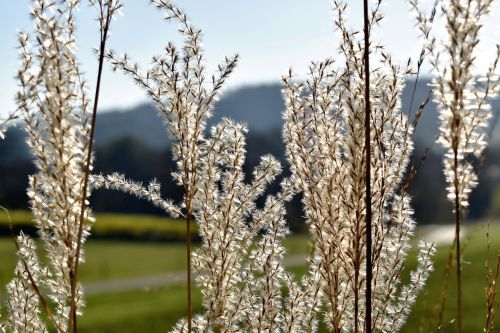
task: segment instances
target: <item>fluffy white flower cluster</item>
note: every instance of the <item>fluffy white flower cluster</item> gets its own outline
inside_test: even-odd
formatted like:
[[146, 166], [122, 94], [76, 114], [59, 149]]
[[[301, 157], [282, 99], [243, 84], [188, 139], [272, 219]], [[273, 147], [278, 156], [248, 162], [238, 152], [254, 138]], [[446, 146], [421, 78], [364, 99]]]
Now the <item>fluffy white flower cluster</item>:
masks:
[[157, 207], [161, 208], [165, 213], [173, 217], [178, 217], [183, 215], [179, 208], [170, 201], [162, 198], [160, 192], [160, 184], [155, 180], [151, 181], [146, 188], [140, 183], [126, 179], [125, 176], [118, 173], [114, 173], [108, 176], [98, 175], [90, 175], [90, 182], [95, 190], [96, 189], [103, 188], [116, 190], [133, 195], [139, 198], [147, 200]]
[[[91, 169], [90, 148], [91, 120], [85, 83], [75, 55], [76, 43], [74, 14], [80, 4], [79, 0], [61, 1], [33, 0], [31, 11], [35, 31], [32, 37], [22, 31], [18, 36], [21, 67], [17, 76], [20, 88], [17, 97], [17, 111], [22, 119], [28, 135], [28, 144], [34, 157], [37, 172], [29, 177], [28, 195], [34, 220], [48, 260], [45, 266], [38, 261], [34, 241], [22, 234], [17, 238], [18, 258], [14, 279], [8, 286], [8, 317], [1, 327], [4, 332], [48, 332], [46, 324], [51, 325], [58, 333], [76, 331], [76, 315], [81, 313], [83, 292], [78, 282], [77, 273], [78, 264], [83, 260], [83, 244], [89, 234], [93, 219], [87, 206], [86, 169]], [[101, 22], [105, 17], [108, 23], [112, 13], [120, 7], [119, 2], [105, 1], [90, 1], [99, 8]], [[48, 320], [42, 320], [41, 309]], [[103, 33], [100, 39], [105, 40], [107, 34]]]
[[8, 303], [9, 315], [7, 321], [0, 324], [0, 329], [4, 332], [49, 332], [41, 318], [40, 301], [36, 291], [32, 287], [33, 282], [39, 285], [50, 275], [49, 271], [45, 268], [41, 268], [36, 252], [36, 248], [34, 242], [28, 237], [21, 233], [17, 238], [17, 242], [19, 246], [19, 254], [20, 259], [17, 264], [14, 273], [14, 278], [7, 286], [7, 291], [9, 295]]
[[[279, 195], [268, 197], [262, 210], [256, 208], [255, 201], [281, 170], [279, 163], [270, 156], [263, 157], [250, 184], [245, 183], [242, 168], [245, 157], [245, 127], [226, 119], [212, 129], [209, 137], [204, 136], [206, 120], [210, 115], [218, 90], [235, 65], [236, 58], [227, 59], [220, 69], [221, 74], [212, 78], [211, 88], [207, 89], [199, 31], [191, 26], [185, 14], [167, 1], [152, 1], [167, 12], [167, 18], [180, 21], [185, 40], [181, 56], [172, 42], [166, 45], [166, 56], [153, 57], [153, 67], [144, 73], [125, 56], [119, 57], [109, 51], [108, 57], [116, 68], [129, 75], [148, 92], [158, 108], [174, 141], [174, 158], [179, 166], [174, 176], [185, 191], [182, 207], [184, 216], [193, 216], [198, 224], [203, 241], [201, 248], [195, 252], [193, 260], [206, 311], [194, 318], [180, 321], [174, 332], [211, 331], [237, 332], [244, 331], [292, 332], [316, 331], [318, 320], [317, 313], [322, 305], [327, 309], [326, 322], [334, 332], [362, 331], [364, 308], [362, 296], [366, 287], [364, 248], [365, 222], [364, 117], [362, 48], [354, 33], [348, 30], [344, 22], [345, 2], [336, 2], [337, 24], [344, 37], [340, 48], [346, 58], [346, 68], [335, 71], [331, 60], [311, 65], [311, 77], [303, 84], [292, 83], [292, 75], [285, 78], [284, 98], [286, 102], [284, 135], [293, 177], [284, 181]], [[419, 264], [409, 285], [401, 287], [399, 278], [414, 227], [408, 196], [400, 188], [412, 148], [412, 127], [399, 109], [404, 77], [410, 70], [393, 65], [389, 55], [380, 55], [382, 67], [374, 71], [372, 80], [373, 92], [372, 179], [374, 252], [373, 259], [373, 328], [386, 332], [399, 331], [432, 267], [430, 260], [434, 248], [427, 244], [420, 245]], [[303, 193], [305, 212], [315, 242], [308, 273], [299, 284], [284, 270], [282, 238], [287, 234], [284, 205], [297, 190]], [[132, 192], [120, 179], [114, 186]], [[381, 14], [375, 10], [372, 22], [380, 22]], [[145, 192], [135, 186], [137, 193]]]
[[489, 102], [496, 94], [500, 85], [500, 75], [498, 67], [500, 49], [497, 44], [497, 54], [485, 75], [477, 71], [477, 50], [479, 32], [482, 26], [482, 19], [488, 14], [493, 2], [492, 0], [475, 0], [473, 1], [445, 1], [442, 5], [442, 11], [446, 16], [447, 39], [439, 41], [432, 39], [429, 46], [429, 51], [433, 57], [431, 62], [434, 72], [433, 84], [435, 93], [435, 98], [440, 110], [439, 118], [441, 122], [439, 142], [447, 150], [444, 159], [444, 170], [447, 183], [448, 199], [454, 203], [456, 199], [461, 207], [467, 207], [470, 194], [472, 190], [477, 184], [477, 177], [473, 161], [479, 161], [487, 144], [488, 134], [487, 135], [488, 121], [492, 114]]
[[[281, 193], [266, 197], [264, 208], [257, 208], [255, 202], [281, 171], [281, 164], [273, 156], [264, 156], [253, 173], [253, 181], [247, 184], [243, 170], [246, 155], [245, 144], [246, 126], [226, 119], [212, 128], [209, 137], [205, 136], [206, 124], [223, 83], [236, 64], [237, 57], [229, 58], [219, 67], [219, 72], [208, 80], [205, 75], [203, 53], [201, 48], [200, 31], [191, 26], [185, 14], [169, 2], [159, 0], [152, 3], [166, 11], [167, 20], [175, 19], [181, 23], [180, 30], [185, 38], [181, 55], [173, 43], [166, 44], [166, 55], [153, 57], [153, 67], [144, 73], [125, 56], [119, 57], [112, 51], [107, 54], [115, 69], [119, 69], [130, 76], [147, 91], [157, 107], [173, 140], [173, 155], [178, 167], [173, 176], [184, 189], [184, 196], [179, 215], [196, 220], [203, 243], [193, 254], [192, 264], [197, 273], [197, 282], [202, 292], [205, 312], [191, 319], [182, 320], [174, 327], [174, 332], [203, 332], [210, 331], [239, 332], [243, 330], [274, 332], [303, 332], [310, 322], [314, 322], [314, 312], [318, 309], [315, 295], [305, 292], [284, 269], [283, 260], [285, 250], [280, 242], [288, 233], [284, 216], [286, 211], [284, 205], [292, 198], [294, 189], [289, 179], [283, 180]], [[107, 178], [98, 176], [93, 179], [105, 186], [120, 189], [159, 202], [149, 190], [115, 175]], [[289, 295], [283, 296], [283, 288], [290, 290]], [[297, 316], [301, 312], [308, 316]]]
[[[445, 22], [446, 32], [445, 37], [438, 41], [435, 37], [429, 39], [429, 32], [425, 30], [428, 23], [420, 8], [421, 4], [416, 0], [410, 2], [416, 15], [417, 25], [427, 41], [427, 51], [431, 56], [431, 65], [434, 72], [433, 81], [434, 99], [439, 107], [440, 131], [438, 141], [446, 151], [443, 160], [445, 177], [447, 184], [447, 197], [452, 202], [455, 215], [455, 240], [457, 288], [457, 333], [462, 331], [462, 293], [460, 232], [462, 216], [469, 204], [469, 197], [478, 180], [477, 171], [484, 159], [484, 151], [488, 139], [487, 128], [491, 113], [489, 101], [497, 93], [500, 86], [500, 76], [498, 70], [498, 63], [500, 56], [500, 47], [498, 43], [496, 56], [484, 76], [477, 71], [477, 47], [483, 18], [489, 13], [494, 0], [444, 0], [441, 5], [441, 12]], [[434, 17], [434, 10], [430, 17]]]
[[[285, 88], [282, 93], [286, 102], [284, 136], [292, 169], [292, 181], [303, 194], [303, 202], [314, 244], [314, 252], [311, 258], [310, 275], [319, 275], [316, 288], [321, 290], [321, 302], [326, 310], [326, 323], [333, 332], [364, 332], [368, 326], [364, 324], [366, 276], [365, 237], [366, 233], [365, 174], [365, 120], [363, 42], [346, 26], [344, 14], [347, 7], [345, 2], [335, 1], [336, 26], [341, 32], [343, 37], [340, 49], [345, 57], [346, 67], [334, 70], [332, 60], [311, 64], [309, 78], [303, 83], [294, 83], [292, 73], [284, 78]], [[409, 239], [415, 228], [408, 195], [400, 188], [412, 149], [412, 128], [406, 117], [400, 110], [400, 96], [408, 69], [394, 65], [389, 56], [374, 49], [371, 56], [380, 58], [380, 66], [371, 72], [372, 135], [371, 139], [371, 178], [373, 254], [371, 259], [373, 267], [372, 294], [372, 330], [383, 332], [398, 332], [405, 320], [419, 291], [432, 269], [430, 258], [434, 250], [428, 243], [420, 246], [418, 266], [409, 285], [401, 286], [400, 275], [409, 246]], [[379, 21], [377, 13], [372, 13], [374, 22]]]
[[[82, 307], [82, 294], [78, 285], [71, 284], [78, 251], [77, 240], [80, 228], [79, 219], [82, 202], [85, 198], [82, 193], [83, 168], [86, 148], [88, 144], [88, 101], [83, 80], [80, 73], [74, 52], [76, 39], [73, 12], [77, 9], [78, 1], [72, 1], [62, 4], [39, 0], [33, 2], [32, 12], [35, 28], [35, 45], [31, 46], [29, 36], [25, 33], [19, 33], [21, 68], [18, 73], [20, 88], [17, 98], [17, 103], [28, 134], [28, 143], [35, 158], [37, 173], [30, 176], [28, 192], [34, 219], [50, 261], [47, 267], [42, 267], [35, 254], [33, 242], [26, 236], [20, 236], [16, 276], [9, 286], [9, 319], [7, 323], [7, 331], [21, 332], [23, 323], [37, 331], [46, 331], [45, 325], [39, 316], [38, 305], [41, 287], [46, 290], [54, 309], [54, 314], [48, 317], [59, 332], [64, 332], [67, 328], [72, 297], [78, 309]], [[86, 224], [82, 226], [82, 241], [88, 234], [91, 226]], [[24, 314], [23, 306], [34, 309]], [[85, 211], [85, 217], [90, 220], [89, 212]], [[24, 287], [24, 292], [15, 287]]]
[[[202, 291], [204, 311], [192, 318], [190, 304], [187, 319], [180, 320], [171, 332], [315, 332], [321, 320], [334, 332], [365, 332], [367, 326], [378, 332], [399, 332], [432, 269], [433, 246], [420, 242], [417, 267], [407, 285], [401, 285], [401, 273], [415, 225], [408, 195], [401, 186], [412, 149], [412, 127], [400, 109], [400, 96], [409, 68], [397, 66], [378, 46], [370, 51], [380, 64], [371, 74], [372, 131], [370, 137], [372, 177], [366, 182], [365, 117], [363, 43], [345, 24], [346, 1], [334, 1], [336, 27], [343, 33], [339, 49], [345, 58], [345, 66], [336, 69], [331, 59], [311, 64], [309, 78], [303, 83], [294, 83], [292, 72], [284, 78], [283, 96], [285, 103], [283, 135], [292, 175], [282, 180], [279, 193], [265, 196], [262, 207], [256, 204], [283, 169], [273, 156], [263, 156], [249, 182], [244, 177], [246, 126], [225, 118], [207, 133], [206, 125], [225, 81], [236, 65], [237, 57], [226, 58], [216, 74], [207, 77], [201, 45], [201, 32], [190, 24], [186, 14], [166, 0], [152, 0], [155, 5], [166, 13], [165, 19], [178, 21], [185, 40], [181, 49], [168, 42], [164, 55], [153, 57], [153, 66], [144, 72], [126, 56], [117, 56], [112, 50], [105, 54], [113, 67], [129, 76], [148, 93], [173, 140], [172, 152], [178, 168], [171, 174], [185, 192], [180, 204], [162, 198], [158, 182], [153, 181], [146, 187], [119, 174], [91, 176], [89, 188], [106, 188], [122, 191], [150, 201], [170, 215], [185, 218], [188, 236], [191, 221], [196, 220], [203, 243], [192, 255], [189, 236], [187, 249], [189, 292], [192, 266], [197, 273], [196, 281]], [[73, 13], [80, 1], [54, 2], [35, 0], [32, 14], [36, 28], [36, 46], [31, 48], [27, 34], [20, 34], [22, 67], [18, 74], [21, 88], [17, 101], [29, 134], [29, 143], [36, 158], [37, 173], [30, 177], [29, 195], [34, 216], [50, 261], [48, 267], [39, 264], [33, 241], [21, 234], [17, 240], [19, 261], [13, 281], [9, 285], [9, 316], [0, 328], [5, 332], [48, 332], [40, 315], [42, 309], [58, 333], [77, 331], [71, 311], [83, 308], [82, 293], [75, 276], [82, 253], [81, 244], [89, 234], [90, 223], [81, 224], [81, 206], [87, 221], [92, 221], [86, 200], [86, 153], [91, 145], [88, 106], [84, 83], [74, 54], [75, 44]], [[283, 240], [288, 233], [285, 206], [297, 192], [303, 195], [304, 212], [312, 235], [313, 247], [306, 274], [299, 280], [285, 270]], [[363, 320], [366, 309], [364, 297], [367, 284], [366, 233], [366, 185], [371, 184], [372, 236], [372, 323], [366, 326]], [[106, 7], [103, 1], [90, 1], [99, 6], [101, 29], [110, 18], [103, 13]], [[370, 31], [382, 18], [379, 0], [371, 18]], [[40, 288], [51, 298], [49, 307]]]

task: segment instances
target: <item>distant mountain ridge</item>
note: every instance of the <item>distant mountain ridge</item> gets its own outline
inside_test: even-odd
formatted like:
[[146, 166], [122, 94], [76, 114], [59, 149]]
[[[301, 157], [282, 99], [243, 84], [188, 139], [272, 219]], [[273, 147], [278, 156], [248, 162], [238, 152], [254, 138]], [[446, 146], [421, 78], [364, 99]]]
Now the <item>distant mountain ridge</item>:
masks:
[[[281, 83], [243, 87], [226, 92], [215, 106], [214, 115], [209, 121], [208, 126], [210, 127], [220, 121], [224, 116], [247, 124], [251, 135], [267, 136], [274, 132], [279, 131], [282, 126], [282, 113], [284, 106], [281, 94]], [[170, 146], [170, 140], [164, 126], [163, 122], [152, 105], [145, 103], [126, 110], [110, 110], [98, 113], [95, 136], [96, 146], [125, 137], [130, 137], [141, 141], [148, 146], [154, 149], [163, 149]], [[437, 135], [438, 125], [436, 105], [431, 99], [421, 117], [414, 136], [416, 146], [425, 147], [432, 143]], [[418, 81], [412, 110], [412, 118], [422, 101], [426, 99], [430, 89], [429, 84], [430, 80], [425, 78]], [[16, 133], [16, 129], [12, 129], [4, 145], [9, 143], [15, 146], [15, 156], [23, 155], [22, 150], [22, 134]], [[414, 82], [413, 80], [409, 80], [402, 95], [402, 110], [408, 113]], [[496, 127], [491, 145], [497, 147], [500, 143], [500, 129]], [[494, 101], [493, 109], [497, 111], [500, 107], [500, 98]], [[15, 137], [10, 140], [8, 139], [11, 134]]]
[[[210, 127], [218, 122], [224, 117], [247, 123], [251, 132], [258, 134], [268, 133], [281, 127], [281, 113], [284, 107], [280, 92], [281, 88], [280, 84], [269, 84], [241, 88], [228, 91], [217, 104], [214, 111], [214, 116], [209, 120], [208, 125]], [[99, 113], [96, 129], [96, 144], [123, 137], [128, 136], [139, 139], [151, 147], [156, 148], [164, 148], [169, 146], [170, 142], [163, 124], [152, 105], [146, 103], [127, 110], [113, 110]]]
[[[281, 92], [282, 87], [280, 83], [244, 87], [226, 92], [214, 108], [214, 115], [209, 121], [209, 127], [220, 121], [223, 117], [228, 117], [237, 121], [244, 122], [248, 125], [250, 134], [265, 135], [282, 127], [282, 119], [281, 115], [284, 108]], [[152, 106], [148, 104], [143, 104], [125, 111], [110, 111], [99, 114], [96, 131], [96, 140], [97, 144], [122, 137], [129, 136], [139, 139], [152, 148], [166, 148], [170, 143], [161, 120]], [[416, 145], [426, 146], [433, 142], [437, 134], [438, 124], [436, 105], [431, 99], [421, 117], [414, 136]], [[425, 78], [418, 81], [412, 109], [412, 118], [420, 104], [427, 98], [430, 89], [429, 85], [430, 80]], [[413, 79], [408, 81], [402, 96], [402, 110], [408, 113], [414, 83]], [[500, 129], [496, 128], [492, 142], [494, 146], [500, 144]], [[500, 109], [500, 100], [496, 99], [493, 109], [496, 110]]]
[[[95, 172], [106, 174], [117, 171], [135, 180], [147, 182], [153, 178], [159, 179], [167, 197], [180, 201], [182, 193], [173, 181], [171, 175], [176, 166], [171, 159], [170, 141], [161, 119], [151, 105], [146, 103], [124, 111], [112, 110], [98, 114], [96, 133]], [[288, 168], [284, 153], [285, 147], [281, 137], [283, 102], [281, 95], [281, 85], [277, 83], [236, 89], [225, 93], [215, 107], [213, 118], [209, 120], [208, 127], [218, 122], [224, 117], [247, 123], [249, 130], [247, 137], [247, 155], [244, 167], [245, 174], [250, 178], [252, 169], [258, 164], [261, 156], [271, 154], [277, 157], [283, 164], [286, 175]], [[28, 175], [36, 172], [27, 148], [24, 131], [21, 125], [9, 129], [5, 140], [0, 141], [0, 203], [10, 208], [28, 208], [26, 191]], [[446, 199], [444, 177], [442, 171], [442, 157], [437, 144], [427, 156], [424, 167], [420, 169], [410, 189], [417, 220], [423, 223], [440, 223], [450, 221], [450, 207]], [[487, 214], [500, 214], [500, 188], [500, 155], [499, 151], [500, 131], [497, 127], [481, 177], [480, 184], [471, 197], [470, 218], [477, 218]], [[92, 207], [99, 211], [111, 211], [161, 214], [147, 203], [124, 194], [110, 194], [103, 191], [92, 193]], [[420, 160], [424, 149], [435, 141], [438, 127], [436, 105], [430, 101], [420, 120], [415, 133], [415, 159]], [[418, 82], [410, 120], [429, 93], [429, 79]], [[301, 206], [298, 199], [291, 205], [293, 211], [290, 215], [300, 230], [303, 226]], [[402, 95], [402, 111], [408, 113], [413, 87], [413, 81], [409, 81]], [[498, 98], [492, 108], [498, 113], [500, 105]], [[277, 184], [269, 193], [278, 190]]]

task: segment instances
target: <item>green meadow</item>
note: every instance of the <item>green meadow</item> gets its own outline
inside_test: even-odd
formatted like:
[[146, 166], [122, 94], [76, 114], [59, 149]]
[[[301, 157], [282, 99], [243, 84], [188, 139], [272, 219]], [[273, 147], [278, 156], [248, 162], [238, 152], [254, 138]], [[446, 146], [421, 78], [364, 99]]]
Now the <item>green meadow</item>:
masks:
[[[122, 332], [166, 332], [185, 312], [185, 285], [181, 282], [160, 287], [150, 288], [146, 286], [138, 289], [89, 295], [86, 299], [86, 307], [80, 320], [81, 332]], [[84, 284], [154, 275], [171, 272], [181, 272], [185, 270], [185, 246], [180, 242], [156, 242], [91, 239], [85, 245], [85, 263], [81, 267], [81, 280]], [[464, 255], [463, 279], [464, 283], [463, 305], [464, 309], [464, 332], [481, 332], [485, 322], [485, 263], [487, 256], [486, 225], [472, 229], [467, 238]], [[420, 295], [403, 332], [435, 332], [437, 327], [431, 327], [437, 314], [435, 310], [440, 298], [445, 265], [448, 255], [449, 245], [439, 247], [434, 260], [436, 267], [425, 290]], [[180, 235], [184, 228], [183, 222], [147, 216], [124, 216], [113, 214], [97, 214], [98, 221], [95, 226], [96, 230], [117, 228], [117, 225], [131, 227], [133, 233], [144, 235], [143, 227], [153, 234], [176, 230]], [[15, 263], [15, 247], [11, 238], [3, 235], [0, 239], [0, 300], [5, 301], [5, 285], [10, 280]], [[443, 328], [438, 332], [454, 332], [453, 322], [455, 297], [455, 282], [451, 273], [446, 306], [443, 315]], [[291, 235], [285, 243], [290, 256], [303, 255], [310, 249], [305, 235]], [[490, 228], [491, 249], [490, 254], [490, 265], [495, 265], [496, 257], [496, 249], [500, 249], [500, 225], [494, 223]], [[408, 279], [408, 270], [416, 266], [415, 252], [411, 252], [408, 258], [404, 279]], [[14, 223], [30, 217], [28, 213], [13, 212], [12, 217]], [[196, 311], [201, 311], [200, 292], [196, 290], [194, 297]], [[298, 277], [305, 272], [304, 266], [289, 267]], [[5, 216], [0, 214], [0, 224], [5, 224]], [[496, 318], [496, 326], [500, 328], [500, 320]]]

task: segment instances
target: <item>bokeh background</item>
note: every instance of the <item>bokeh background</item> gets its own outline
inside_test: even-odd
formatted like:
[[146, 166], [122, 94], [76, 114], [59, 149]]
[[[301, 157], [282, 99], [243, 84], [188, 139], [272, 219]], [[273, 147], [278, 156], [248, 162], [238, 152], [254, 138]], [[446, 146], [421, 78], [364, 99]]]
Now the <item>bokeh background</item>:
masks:
[[[333, 27], [330, 1], [266, 0], [244, 1], [218, 0], [205, 1], [185, 0], [177, 3], [189, 14], [194, 25], [203, 30], [207, 70], [214, 71], [226, 55], [240, 54], [240, 62], [227, 84], [209, 125], [213, 125], [224, 116], [248, 123], [249, 128], [246, 170], [248, 175], [263, 154], [272, 153], [286, 165], [281, 134], [283, 102], [281, 96], [280, 78], [291, 66], [299, 79], [304, 79], [309, 62], [330, 57], [341, 63], [342, 58], [336, 48], [339, 38]], [[87, 263], [82, 267], [82, 279], [88, 292], [88, 303], [82, 323], [82, 332], [153, 332], [166, 329], [184, 314], [185, 293], [183, 288], [184, 268], [184, 224], [160, 215], [160, 211], [143, 201], [114, 192], [97, 191], [91, 196], [91, 205], [98, 216], [94, 234], [88, 245]], [[109, 65], [105, 68], [96, 132], [95, 171], [106, 174], [118, 171], [137, 181], [159, 180], [164, 195], [177, 200], [182, 198], [182, 190], [175, 185], [170, 174], [175, 167], [171, 159], [169, 138], [155, 111], [139, 88], [121, 74], [112, 72]], [[431, 148], [411, 187], [419, 237], [437, 241], [440, 246], [436, 261], [437, 270], [432, 276], [430, 285], [421, 296], [405, 332], [430, 331], [436, 316], [435, 303], [442, 291], [443, 270], [453, 236], [451, 206], [446, 200], [440, 148], [433, 144], [437, 133], [437, 109], [430, 101], [416, 129], [414, 161], [417, 165], [426, 150]], [[468, 221], [464, 271], [466, 284], [465, 323], [466, 332], [479, 331], [483, 328], [485, 263], [487, 256], [487, 222], [490, 226], [492, 266], [496, 249], [500, 249], [500, 130], [494, 127], [485, 163], [480, 172], [480, 184], [472, 195]], [[124, 0], [123, 16], [113, 22], [109, 46], [119, 53], [126, 52], [143, 67], [148, 65], [152, 55], [161, 53], [167, 41], [181, 42], [175, 24], [164, 22], [161, 14], [146, 1]], [[8, 129], [6, 140], [0, 142], [0, 205], [9, 208], [15, 230], [36, 234], [32, 224], [26, 194], [27, 176], [34, 172], [22, 125]], [[29, 13], [30, 0], [15, 0], [2, 3], [0, 42], [0, 119], [15, 109], [16, 75], [17, 67], [16, 30], [32, 31]], [[386, 1], [382, 26], [375, 31], [374, 40], [382, 41], [395, 60], [404, 63], [420, 54], [421, 46], [406, 1]], [[94, 83], [97, 63], [93, 47], [97, 45], [98, 31], [94, 10], [84, 2], [79, 13], [79, 46], [77, 53], [92, 90]], [[299, 276], [304, 272], [303, 260], [309, 247], [299, 196], [289, 207], [288, 216], [293, 234], [287, 242], [289, 268]], [[0, 301], [4, 300], [4, 286], [11, 277], [15, 259], [6, 213], [0, 212]], [[485, 33], [480, 45], [478, 70], [487, 67], [499, 40], [500, 28], [496, 20], [500, 15], [500, 5], [498, 1], [484, 28]], [[418, 83], [410, 76], [402, 98], [402, 111], [408, 112], [413, 87], [416, 83], [416, 106], [425, 100], [430, 90], [429, 68], [424, 66]], [[453, 281], [450, 281], [443, 331], [452, 330], [453, 308]], [[350, 19], [354, 28], [361, 28], [361, 1], [351, 1]], [[493, 110], [500, 111], [500, 99], [493, 102]], [[440, 35], [443, 25], [438, 23], [434, 31]], [[415, 265], [415, 259], [411, 254], [408, 269]]]

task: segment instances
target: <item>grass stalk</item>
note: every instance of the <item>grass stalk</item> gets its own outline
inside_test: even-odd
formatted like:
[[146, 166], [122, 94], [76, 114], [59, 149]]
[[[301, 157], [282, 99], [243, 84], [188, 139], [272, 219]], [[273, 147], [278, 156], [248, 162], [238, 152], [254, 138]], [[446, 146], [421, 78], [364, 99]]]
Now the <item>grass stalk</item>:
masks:
[[370, 78], [369, 55], [369, 29], [368, 6], [368, 0], [364, 0], [364, 55], [365, 99], [365, 149], [366, 157], [365, 183], [366, 215], [366, 281], [365, 304], [365, 324], [367, 333], [372, 333], [372, 310], [372, 287], [372, 241], [372, 212], [371, 207], [372, 203], [371, 192], [371, 131], [370, 116], [371, 112], [370, 97]]
[[462, 302], [461, 298], [462, 294], [461, 268], [461, 262], [460, 239], [460, 209], [458, 201], [458, 192], [455, 200], [455, 234], [456, 240], [455, 244], [456, 248], [456, 274], [457, 282], [456, 280], [457, 306], [456, 314], [457, 318], [457, 332], [460, 333], [462, 332]]
[[485, 286], [486, 306], [486, 322], [484, 327], [483, 332], [490, 333], [494, 331], [495, 302], [497, 291], [496, 284], [499, 276], [500, 270], [500, 251], [497, 251], [496, 260], [496, 269], [494, 270], [490, 267], [489, 262], [490, 258], [489, 257], [491, 245], [490, 236], [490, 225], [488, 222], [488, 227], [486, 235], [487, 237], [487, 257], [485, 266], [486, 270], [486, 282]]
[[[106, 43], [109, 29], [112, 12], [112, 0], [108, 3], [104, 26], [102, 27], [100, 44], [99, 49], [99, 54], [97, 78], [93, 108], [92, 113], [89, 141], [85, 166], [82, 192], [82, 196], [79, 220], [78, 223], [78, 230], [75, 261], [71, 267], [70, 275], [71, 281], [71, 294], [70, 307], [69, 330], [72, 333], [77, 333], [77, 314], [76, 293], [76, 289], [78, 278], [78, 271], [82, 240], [86, 203], [89, 178], [95, 132], [97, 107], [99, 99], [103, 65], [106, 47]], [[103, 12], [103, 5], [101, 2], [101, 15]]]
[[462, 333], [462, 292], [461, 269], [461, 260], [460, 237], [460, 228], [461, 220], [460, 213], [461, 211], [459, 193], [458, 165], [458, 138], [455, 138], [453, 147], [454, 161], [454, 182], [455, 198], [454, 202], [455, 218], [455, 249], [456, 257], [455, 255], [456, 263], [456, 305], [457, 333]]
[[190, 333], [192, 329], [192, 280], [191, 257], [192, 246], [191, 231], [191, 215], [189, 212], [186, 216], [186, 240], [187, 244], [186, 248], [187, 272], [187, 304], [188, 329], [188, 332]]

